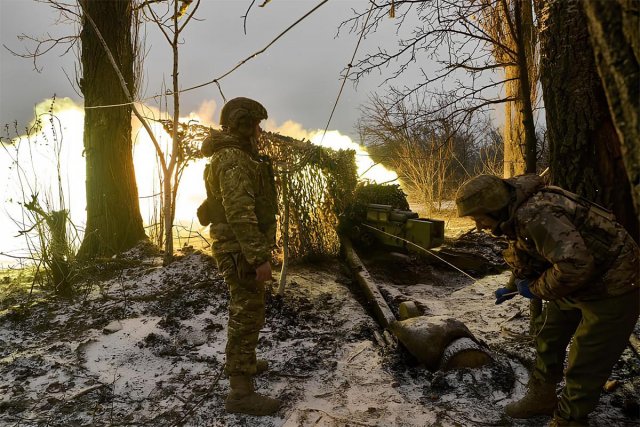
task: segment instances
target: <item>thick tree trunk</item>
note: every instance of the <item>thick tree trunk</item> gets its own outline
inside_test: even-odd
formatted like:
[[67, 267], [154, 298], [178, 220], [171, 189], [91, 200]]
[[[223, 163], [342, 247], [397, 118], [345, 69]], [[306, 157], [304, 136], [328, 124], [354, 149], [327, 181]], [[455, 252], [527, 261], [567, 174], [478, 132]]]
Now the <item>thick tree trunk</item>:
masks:
[[552, 181], [558, 185], [612, 209], [621, 223], [633, 234], [637, 235], [638, 220], [633, 211], [629, 182], [622, 163], [619, 138], [616, 133], [596, 66], [587, 28], [586, 18], [580, 6], [580, 0], [537, 0], [540, 28], [541, 76], [551, 154], [550, 162]]
[[[532, 104], [535, 100], [535, 90], [537, 77], [535, 53], [536, 29], [533, 23], [532, 0], [509, 0], [501, 3], [492, 3], [487, 8], [488, 19], [485, 25], [491, 27], [499, 25], [501, 29], [485, 28], [503, 45], [495, 45], [493, 54], [497, 61], [510, 65], [505, 65], [505, 96], [510, 100], [505, 103], [504, 148], [504, 167], [503, 174], [505, 178], [536, 171], [536, 138]], [[501, 46], [507, 46], [508, 50]]]
[[[582, 2], [587, 19], [591, 43], [594, 49], [596, 62], [620, 143], [620, 152], [628, 178], [631, 183], [636, 217], [640, 214], [640, 101], [640, 11], [640, 3], [632, 0], [591, 0]], [[638, 242], [637, 228], [635, 237]]]
[[532, 5], [530, 0], [515, 0], [514, 5], [514, 10], [516, 37], [518, 73], [520, 82], [520, 94], [521, 108], [520, 112], [524, 131], [525, 173], [536, 173], [536, 150], [537, 144], [536, 140], [535, 127], [532, 104], [532, 96], [530, 71], [533, 67], [529, 65], [533, 59], [532, 48], [534, 40], [532, 37], [533, 33], [533, 26]]
[[[140, 210], [132, 156], [131, 117], [132, 108], [128, 105], [104, 108], [85, 108], [84, 139], [86, 163], [87, 221], [85, 235], [78, 255], [84, 259], [99, 256], [108, 256], [129, 248], [145, 237]], [[117, 76], [94, 30], [88, 22], [84, 22], [81, 34], [82, 50], [81, 54], [82, 72], [81, 88], [85, 98], [85, 107], [120, 104], [127, 104], [128, 100], [121, 87]], [[131, 35], [132, 19], [131, 0], [116, 1], [82, 0], [86, 11], [94, 20], [117, 62], [131, 93], [135, 93], [133, 68], [134, 54]]]
[[508, 178], [525, 173], [526, 167], [524, 155], [524, 132], [521, 115], [519, 113], [522, 109], [520, 99], [521, 93], [518, 67], [514, 66], [508, 66], [505, 71], [505, 77], [507, 81], [505, 86], [506, 96], [517, 100], [505, 102], [504, 146], [504, 178]]

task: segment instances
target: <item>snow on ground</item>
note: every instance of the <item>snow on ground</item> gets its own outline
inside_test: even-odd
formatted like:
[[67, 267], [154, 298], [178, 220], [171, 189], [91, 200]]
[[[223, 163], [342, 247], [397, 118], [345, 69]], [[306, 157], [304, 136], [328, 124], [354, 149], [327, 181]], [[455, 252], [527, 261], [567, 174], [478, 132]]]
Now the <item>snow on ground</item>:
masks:
[[[229, 381], [222, 372], [226, 332], [228, 293], [209, 256], [192, 252], [163, 269], [159, 258], [130, 253], [121, 266], [97, 272], [83, 287], [85, 291], [75, 302], [42, 301], [25, 313], [9, 312], [0, 318], [0, 426], [103, 426], [122, 425], [145, 426], [457, 426], [492, 425], [543, 426], [549, 418], [515, 421], [503, 414], [503, 405], [522, 396], [534, 354], [529, 341], [522, 337], [528, 326], [526, 301], [516, 298], [499, 306], [493, 304], [493, 290], [506, 282], [507, 274], [493, 274], [475, 282], [454, 271], [407, 257], [404, 263], [368, 263], [375, 278], [418, 300], [427, 315], [449, 315], [463, 321], [491, 350], [494, 362], [483, 368], [429, 373], [403, 349], [380, 348], [373, 336], [379, 329], [344, 267], [337, 259], [291, 267], [284, 298], [268, 297], [267, 321], [259, 343], [258, 354], [270, 361], [270, 370], [256, 379], [258, 390], [284, 400], [283, 408], [273, 417], [226, 415], [223, 407]], [[635, 425], [638, 419], [629, 414], [629, 394], [637, 393], [640, 364], [628, 350], [613, 375], [623, 384], [616, 392], [605, 395], [591, 423], [595, 426]]]

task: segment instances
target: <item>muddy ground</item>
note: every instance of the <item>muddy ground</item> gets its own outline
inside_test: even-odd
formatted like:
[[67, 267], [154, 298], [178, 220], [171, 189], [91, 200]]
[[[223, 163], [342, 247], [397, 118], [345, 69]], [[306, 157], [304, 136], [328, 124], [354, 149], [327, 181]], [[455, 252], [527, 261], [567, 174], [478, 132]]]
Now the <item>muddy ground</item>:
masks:
[[[198, 252], [188, 253], [164, 269], [160, 257], [132, 251], [95, 273], [82, 287], [82, 295], [72, 302], [45, 298], [27, 310], [7, 309], [0, 316], [0, 425], [5, 426], [362, 426], [471, 426], [475, 425], [538, 426], [548, 423], [545, 417], [524, 421], [513, 420], [503, 414], [502, 407], [523, 395], [534, 353], [528, 336], [527, 302], [519, 297], [496, 307], [493, 303], [493, 290], [507, 282], [508, 276], [496, 265], [483, 272], [469, 272], [475, 276], [487, 274], [477, 282], [441, 264], [419, 257], [373, 251], [362, 256], [375, 279], [417, 301], [426, 315], [449, 315], [463, 321], [490, 350], [494, 361], [484, 368], [432, 373], [420, 366], [406, 350], [380, 347], [373, 334], [381, 330], [369, 314], [367, 305], [342, 262], [335, 258], [292, 266], [284, 298], [269, 297], [267, 320], [257, 351], [271, 362], [271, 369], [256, 380], [258, 389], [285, 401], [277, 416], [260, 418], [225, 414], [222, 408], [229, 381], [222, 372], [226, 334], [226, 306], [229, 295], [209, 256]], [[639, 359], [627, 348], [611, 377], [619, 382], [615, 390], [605, 393], [592, 419], [592, 426], [638, 425]]]

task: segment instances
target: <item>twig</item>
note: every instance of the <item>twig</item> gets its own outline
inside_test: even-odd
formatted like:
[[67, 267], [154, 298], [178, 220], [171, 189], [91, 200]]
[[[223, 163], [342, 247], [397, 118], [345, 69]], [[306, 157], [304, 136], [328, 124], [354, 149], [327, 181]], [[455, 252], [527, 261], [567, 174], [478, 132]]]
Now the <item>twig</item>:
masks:
[[242, 16], [243, 20], [243, 25], [244, 33], [246, 36], [247, 32], [246, 27], [247, 20], [249, 13], [255, 2], [255, 0], [252, 0], [252, 1], [244, 15]]
[[225, 365], [223, 365], [209, 388], [204, 394], [201, 399], [194, 404], [183, 416], [181, 419], [176, 422], [173, 426], [177, 426], [182, 425], [184, 421], [204, 400], [210, 396], [212, 391], [219, 381], [224, 371]]
[[322, 413], [334, 420], [344, 423], [347, 425], [355, 425], [374, 427], [377, 424], [371, 424], [357, 421], [352, 418], [346, 419], [348, 418], [343, 418], [329, 413], [323, 410], [314, 408], [306, 408], [302, 411], [313, 411]]
[[347, 360], [347, 362], [351, 362], [356, 357], [364, 351], [367, 347], [368, 346], [363, 346], [363, 348], [361, 349], [353, 355]]
[[309, 374], [292, 374], [280, 372], [277, 372], [277, 376], [282, 377], [294, 378], [303, 379], [310, 378], [313, 376]]
[[107, 384], [100, 383], [83, 389], [70, 396], [67, 400], [69, 401], [74, 400], [93, 391], [107, 386]]
[[288, 189], [289, 183], [288, 173], [287, 175], [286, 171], [283, 175], [282, 186], [282, 195], [284, 207], [284, 214], [282, 235], [283, 241], [283, 258], [279, 281], [278, 295], [283, 296], [286, 284], [289, 260], [289, 217], [290, 213]]
[[500, 326], [501, 327], [508, 322], [509, 322], [515, 319], [522, 317], [522, 311], [520, 310], [519, 309], [516, 313], [501, 323]]
[[527, 342], [533, 341], [534, 337], [533, 336], [528, 334], [518, 333], [511, 331], [508, 330], [502, 326], [500, 328], [500, 332], [516, 341]]

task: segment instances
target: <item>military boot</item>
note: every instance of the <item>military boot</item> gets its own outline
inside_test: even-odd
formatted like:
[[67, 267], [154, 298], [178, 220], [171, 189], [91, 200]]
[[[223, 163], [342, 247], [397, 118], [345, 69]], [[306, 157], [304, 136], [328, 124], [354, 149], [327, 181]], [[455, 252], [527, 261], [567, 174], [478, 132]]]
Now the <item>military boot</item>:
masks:
[[259, 394], [254, 391], [252, 376], [230, 376], [230, 391], [225, 402], [225, 410], [229, 413], [239, 413], [258, 416], [262, 416], [274, 414], [279, 408], [281, 404], [280, 400]]
[[267, 360], [258, 358], [256, 362], [256, 375], [259, 375], [269, 370], [269, 363]]
[[556, 393], [556, 385], [551, 383], [547, 383], [531, 378], [528, 384], [526, 395], [518, 401], [508, 404], [505, 408], [505, 413], [512, 418], [529, 418], [540, 415], [553, 415], [558, 399]]

